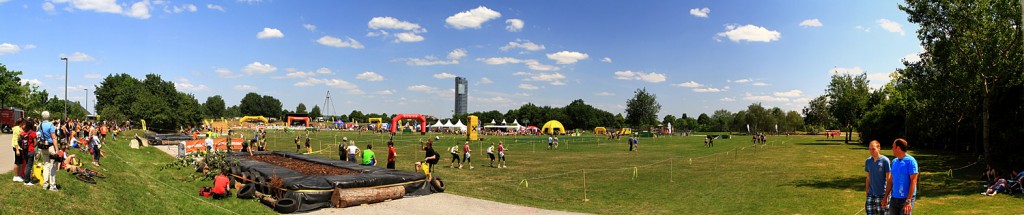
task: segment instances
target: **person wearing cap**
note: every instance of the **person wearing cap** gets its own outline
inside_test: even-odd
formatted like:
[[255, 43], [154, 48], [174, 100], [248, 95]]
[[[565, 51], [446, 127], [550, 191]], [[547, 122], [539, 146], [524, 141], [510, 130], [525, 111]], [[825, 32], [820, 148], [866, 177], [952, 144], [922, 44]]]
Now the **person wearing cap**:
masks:
[[339, 160], [346, 161], [345, 144], [347, 141], [348, 143], [348, 139], [347, 137], [343, 137], [342, 141], [338, 144], [338, 152]]

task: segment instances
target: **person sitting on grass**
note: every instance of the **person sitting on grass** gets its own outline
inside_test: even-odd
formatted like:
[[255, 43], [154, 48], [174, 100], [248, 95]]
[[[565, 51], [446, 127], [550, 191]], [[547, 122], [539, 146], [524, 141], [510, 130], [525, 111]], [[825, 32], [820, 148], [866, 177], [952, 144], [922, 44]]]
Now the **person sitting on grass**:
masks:
[[230, 190], [229, 186], [230, 180], [227, 175], [228, 175], [227, 169], [222, 169], [218, 175], [214, 179], [214, 185], [212, 188], [206, 187], [201, 188], [201, 194], [207, 197], [211, 197], [214, 199], [222, 199], [230, 196]]
[[982, 195], [993, 196], [997, 194], [998, 192], [1007, 190], [1007, 183], [1006, 179], [1002, 178], [998, 178], [994, 184], [988, 187], [986, 191], [983, 193], [981, 193]]
[[368, 144], [366, 148], [366, 150], [363, 150], [362, 155], [363, 158], [362, 165], [369, 166], [375, 166], [376, 163], [375, 154], [372, 150], [372, 144]]

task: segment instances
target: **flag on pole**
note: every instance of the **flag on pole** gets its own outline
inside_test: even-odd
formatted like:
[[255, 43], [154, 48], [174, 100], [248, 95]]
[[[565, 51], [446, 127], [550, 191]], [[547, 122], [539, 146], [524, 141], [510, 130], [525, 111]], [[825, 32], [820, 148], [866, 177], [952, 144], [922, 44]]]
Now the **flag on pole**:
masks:
[[748, 123], [746, 126], [748, 133], [752, 132], [750, 131], [750, 127]]

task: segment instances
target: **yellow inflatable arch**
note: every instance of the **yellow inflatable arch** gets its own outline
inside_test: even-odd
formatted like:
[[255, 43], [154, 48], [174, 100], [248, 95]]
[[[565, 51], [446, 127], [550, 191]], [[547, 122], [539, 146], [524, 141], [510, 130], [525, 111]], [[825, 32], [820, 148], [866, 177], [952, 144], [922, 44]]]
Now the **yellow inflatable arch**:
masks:
[[245, 117], [241, 117], [239, 121], [240, 124], [245, 122], [248, 121], [254, 120], [261, 121], [265, 124], [268, 124], [268, 119], [262, 116], [243, 116]]
[[604, 135], [607, 131], [605, 127], [597, 127], [594, 129], [594, 133], [597, 135]]

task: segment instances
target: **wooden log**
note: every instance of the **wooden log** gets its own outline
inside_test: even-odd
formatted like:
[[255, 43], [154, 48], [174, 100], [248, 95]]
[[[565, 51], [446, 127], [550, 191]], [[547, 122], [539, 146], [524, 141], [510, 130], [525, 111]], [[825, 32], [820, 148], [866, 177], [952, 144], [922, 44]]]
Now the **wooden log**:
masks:
[[387, 200], [403, 198], [405, 191], [405, 186], [394, 186], [379, 188], [364, 188], [346, 189], [336, 188], [332, 194], [331, 203], [337, 208], [382, 202]]

